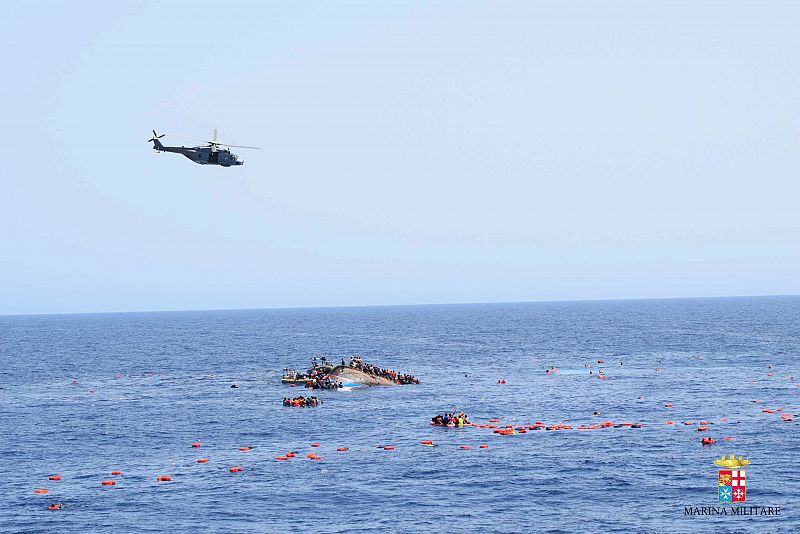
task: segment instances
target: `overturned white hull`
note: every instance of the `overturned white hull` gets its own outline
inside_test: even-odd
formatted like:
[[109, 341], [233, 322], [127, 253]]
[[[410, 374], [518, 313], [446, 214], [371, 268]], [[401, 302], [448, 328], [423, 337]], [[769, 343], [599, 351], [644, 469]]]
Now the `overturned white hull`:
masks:
[[357, 384], [370, 386], [377, 385], [397, 385], [397, 383], [389, 379], [382, 377], [373, 375], [357, 369], [346, 366], [338, 365], [330, 371], [329, 376], [345, 385], [350, 384]]

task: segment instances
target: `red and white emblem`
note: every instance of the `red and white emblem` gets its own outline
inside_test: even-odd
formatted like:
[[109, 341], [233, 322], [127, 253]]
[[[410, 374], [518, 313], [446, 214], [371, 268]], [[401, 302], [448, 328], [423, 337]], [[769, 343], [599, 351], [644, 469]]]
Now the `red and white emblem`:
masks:
[[718, 470], [718, 487], [719, 501], [729, 503], [746, 502], [746, 474], [745, 470], [735, 469], [730, 470]]
[[732, 502], [746, 502], [746, 470], [732, 470], [731, 473]]

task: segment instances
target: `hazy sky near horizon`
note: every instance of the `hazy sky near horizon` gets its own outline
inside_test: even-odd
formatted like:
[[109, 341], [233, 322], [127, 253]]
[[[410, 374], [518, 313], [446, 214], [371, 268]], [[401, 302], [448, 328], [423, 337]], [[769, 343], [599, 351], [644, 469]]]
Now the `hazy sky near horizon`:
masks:
[[[4, 157], [0, 178], [0, 314], [19, 313], [586, 299], [800, 293], [799, 141], [800, 3], [792, 2], [164, 2], [14, 2], [4, 3], [0, 27]], [[235, 150], [246, 164], [239, 168], [201, 167], [176, 154], [156, 154], [146, 142], [155, 128], [167, 144], [192, 144], [177, 133], [207, 138], [216, 126], [222, 142], [264, 147], [259, 151]]]

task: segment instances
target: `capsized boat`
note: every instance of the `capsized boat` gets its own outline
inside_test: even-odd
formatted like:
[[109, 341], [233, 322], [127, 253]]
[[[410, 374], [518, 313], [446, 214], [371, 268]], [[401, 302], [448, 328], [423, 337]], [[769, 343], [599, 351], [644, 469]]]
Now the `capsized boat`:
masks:
[[306, 384], [308, 380], [312, 380], [317, 376], [325, 376], [335, 367], [323, 356], [318, 364], [316, 357], [314, 357], [312, 361], [311, 366], [305, 373], [300, 373], [291, 368], [284, 368], [281, 382], [285, 384]]
[[343, 365], [337, 365], [329, 372], [329, 377], [340, 382], [345, 386], [352, 384], [372, 386], [375, 385], [398, 385], [396, 382], [384, 377], [371, 374], [355, 368]]

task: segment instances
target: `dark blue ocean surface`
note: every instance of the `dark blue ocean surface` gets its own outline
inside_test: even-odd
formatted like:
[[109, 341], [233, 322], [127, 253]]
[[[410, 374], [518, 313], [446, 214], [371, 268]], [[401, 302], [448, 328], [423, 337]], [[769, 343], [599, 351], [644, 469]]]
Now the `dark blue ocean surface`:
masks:
[[[800, 297], [318, 309], [0, 317], [0, 529], [4, 532], [296, 532], [585, 531], [589, 532], [800, 531], [799, 418], [785, 423], [780, 414], [798, 414], [800, 402]], [[312, 354], [339, 357], [356, 354], [380, 365], [416, 375], [423, 384], [317, 393], [325, 403], [317, 408], [282, 408], [282, 397], [307, 393], [280, 384], [282, 367], [306, 368]], [[685, 507], [718, 506], [715, 459], [724, 453], [747, 456], [747, 505], [781, 507], [781, 516], [685, 516]], [[432, 428], [430, 417], [457, 407], [481, 425], [500, 418], [500, 425], [568, 424], [574, 429], [501, 436], [483, 428]], [[576, 429], [608, 421], [645, 424], [643, 428]], [[273, 460], [290, 450], [299, 453], [291, 462]], [[701, 446], [703, 434], [717, 439], [715, 445]], [[604, 368], [609, 380], [595, 379], [597, 368]], [[324, 458], [319, 461], [305, 459], [312, 450]], [[697, 431], [699, 421], [710, 422], [707, 432]], [[64, 503], [61, 511], [46, 510], [54, 502]], [[50, 490], [46, 496], [31, 493], [37, 487]], [[101, 486], [101, 481], [115, 478], [116, 486]], [[421, 440], [433, 440], [437, 447], [420, 446]], [[164, 474], [173, 482], [156, 482]]]

